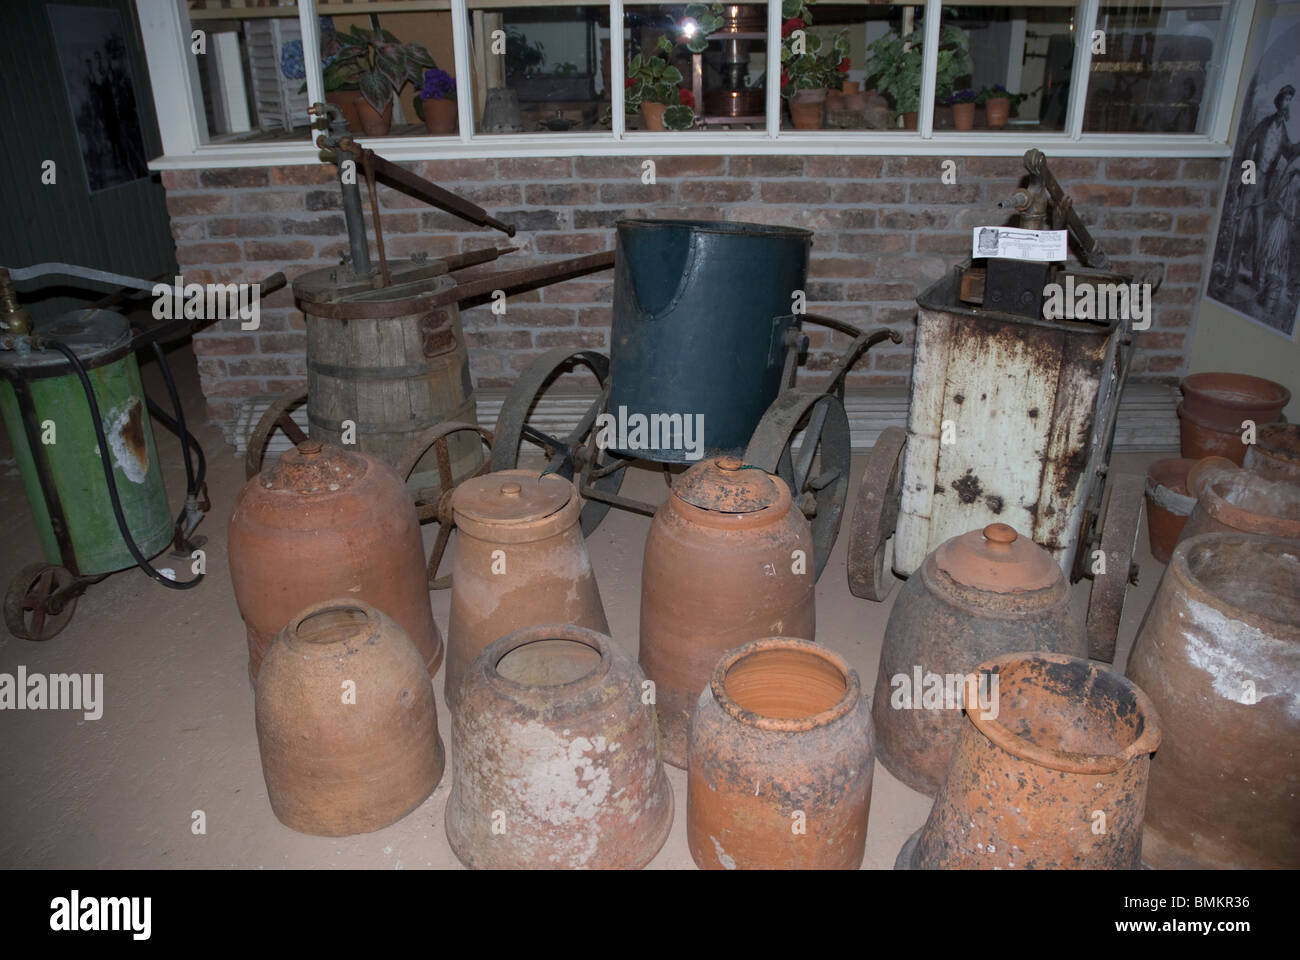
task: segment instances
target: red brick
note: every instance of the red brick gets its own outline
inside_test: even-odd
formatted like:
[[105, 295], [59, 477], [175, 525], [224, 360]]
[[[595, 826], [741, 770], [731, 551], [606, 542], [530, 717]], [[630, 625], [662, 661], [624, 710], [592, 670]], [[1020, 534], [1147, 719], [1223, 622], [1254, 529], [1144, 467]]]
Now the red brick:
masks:
[[537, 333], [534, 338], [537, 347], [549, 348], [556, 347], [594, 348], [598, 349], [606, 347], [606, 336], [603, 331], [595, 330], [558, 330]]
[[307, 195], [300, 191], [266, 190], [252, 190], [248, 191], [239, 191], [235, 196], [236, 207], [242, 212], [297, 211], [305, 209]]
[[497, 178], [496, 161], [489, 159], [441, 159], [422, 161], [411, 166], [418, 175], [456, 192], [461, 191], [452, 185], [456, 181], [491, 181]]
[[279, 185], [318, 185], [337, 181], [337, 171], [335, 166], [331, 164], [321, 163], [320, 164], [277, 167], [271, 169], [271, 183]]
[[181, 265], [229, 263], [240, 261], [243, 257], [238, 244], [230, 242], [209, 242], [205, 243], [188, 243], [177, 246], [177, 260]]
[[527, 184], [524, 189], [524, 202], [536, 206], [570, 206], [578, 204], [596, 203], [597, 197], [597, 187], [594, 183], [582, 182], [568, 182], [564, 183]]
[[1210, 214], [1183, 214], [1178, 217], [1176, 232], [1180, 234], [1207, 235], [1210, 229], [1211, 219]]
[[1166, 372], [1170, 373], [1182, 371], [1185, 359], [1180, 355], [1146, 355], [1146, 371], [1155, 373]]
[[[1048, 167], [1055, 177], [1064, 184], [1068, 193], [1069, 185], [1067, 181], [1096, 179], [1099, 174], [1099, 160], [1084, 158], [1052, 158]], [[1023, 161], [1020, 162], [1023, 170]]]
[[169, 191], [193, 189], [197, 187], [197, 172], [193, 170], [163, 170], [162, 175], [162, 183], [165, 189]]
[[682, 183], [679, 188], [680, 195], [684, 201], [716, 203], [720, 202], [740, 202], [752, 199], [754, 192], [754, 184], [746, 180], [725, 180], [709, 181], [687, 181]]
[[911, 352], [878, 352], [873, 350], [871, 354], [873, 369], [880, 370], [903, 371], [912, 369], [913, 358]]
[[604, 234], [592, 233], [544, 234], [537, 235], [534, 243], [536, 250], [541, 253], [577, 255], [599, 252], [609, 249], [613, 246], [611, 239]]
[[731, 178], [746, 179], [771, 178], [795, 178], [804, 176], [804, 159], [799, 156], [747, 156], [728, 158], [728, 174]]
[[882, 176], [884, 165], [883, 158], [856, 156], [811, 156], [804, 159], [804, 176], [810, 179], [828, 179], [841, 178], [864, 179], [877, 179]]
[[1179, 332], [1146, 331], [1137, 333], [1137, 343], [1140, 348], [1147, 351], [1166, 350], [1181, 350], [1185, 346], [1186, 334]]
[[660, 180], [653, 184], [644, 184], [639, 181], [604, 183], [599, 184], [599, 203], [638, 204], [662, 203], [671, 200], [674, 193], [675, 183], [672, 181]]
[[1126, 158], [1124, 159], [1107, 159], [1106, 164], [1106, 178], [1110, 180], [1175, 180], [1179, 173], [1180, 161], [1175, 158]]
[[204, 392], [206, 397], [243, 398], [270, 391], [263, 386], [262, 382], [256, 379], [227, 379], [210, 382], [204, 385]]
[[952, 184], [921, 182], [913, 182], [908, 189], [908, 199], [911, 204], [976, 204], [982, 199], [981, 185], [976, 183]]
[[874, 268], [873, 262], [864, 258], [847, 258], [815, 257], [810, 262], [809, 275], [813, 277], [822, 277], [863, 278], [871, 276]]
[[1139, 241], [1139, 251], [1143, 254], [1161, 257], [1198, 256], [1204, 253], [1206, 242], [1206, 237], [1142, 237]]
[[1217, 181], [1221, 175], [1224, 161], [1216, 159], [1187, 159], [1182, 162], [1180, 173], [1181, 179], [1194, 180], [1202, 180]]
[[[517, 304], [512, 297], [507, 302], [507, 312], [502, 319], [503, 323], [519, 328], [539, 328], [572, 327], [576, 325], [577, 311], [571, 308], [544, 307], [539, 305], [526, 304]], [[566, 284], [561, 284], [548, 290], [558, 289]]]
[[455, 185], [454, 192], [478, 205], [489, 209], [503, 207], [517, 206], [523, 202], [523, 189], [519, 183], [494, 183], [493, 184]]
[[[1018, 157], [977, 157], [958, 160], [957, 183], [978, 182], [990, 179], [1016, 179], [1024, 177], [1026, 173], [1022, 159]], [[941, 167], [935, 166], [931, 178], [936, 181], [940, 180]], [[944, 158], [934, 158], [933, 163], [941, 164]]]
[[232, 188], [244, 188], [266, 186], [270, 180], [267, 168], [251, 167], [234, 168], [208, 169], [199, 172], [198, 181], [203, 187]]
[[907, 301], [914, 300], [917, 294], [916, 284], [909, 283], [867, 282], [869, 283], [849, 283], [846, 288], [847, 298], [852, 301], [878, 302], [887, 301]]
[[232, 199], [230, 194], [208, 194], [186, 195], [167, 195], [167, 208], [170, 216], [177, 217], [205, 215], [230, 212], [232, 208]]
[[865, 181], [833, 185], [832, 201], [838, 204], [879, 203], [903, 203], [906, 199], [908, 186], [905, 182], [889, 181]]
[[1211, 191], [1181, 187], [1143, 187], [1137, 191], [1137, 203], [1144, 206], [1165, 207], [1213, 207]]
[[640, 180], [643, 160], [648, 158], [620, 157], [579, 157], [574, 159], [574, 171], [577, 178], [587, 180], [617, 179]]
[[879, 227], [883, 229], [909, 232], [941, 229], [948, 226], [949, 218], [947, 213], [931, 210], [919, 209], [881, 210], [878, 216]]
[[[867, 230], [875, 228], [877, 224], [877, 211], [872, 209], [826, 207], [800, 211], [800, 217], [804, 227], [823, 233], [838, 233], [842, 231]], [[818, 249], [830, 250], [830, 237], [822, 236], [822, 245]], [[816, 236], [813, 243], [817, 244]]]
[[1203, 266], [1198, 263], [1181, 263], [1177, 264], [1170, 264], [1166, 269], [1165, 282], [1180, 282], [1196, 284], [1200, 284], [1203, 278]]
[[313, 244], [305, 240], [282, 241], [250, 240], [245, 242], [245, 251], [250, 259], [273, 261], [301, 261], [313, 257], [315, 251]]
[[690, 178], [723, 176], [726, 171], [726, 159], [718, 156], [667, 156], [655, 158], [656, 178], [677, 178], [686, 179]]
[[[1156, 312], [1156, 325], [1161, 328], [1180, 327], [1190, 326], [1192, 319], [1192, 312], [1185, 310], [1173, 310], [1158, 308]], [[1159, 304], [1161, 293], [1156, 293], [1156, 303]]]
[[471, 348], [516, 350], [529, 348], [532, 344], [532, 334], [526, 330], [494, 330], [469, 332], [465, 334], [466, 340]]
[[1076, 206], [1082, 207], [1091, 205], [1108, 206], [1129, 206], [1133, 203], [1134, 188], [1107, 184], [1077, 184], [1070, 187], [1069, 192]]
[[584, 307], [579, 310], [578, 320], [579, 326], [587, 326], [606, 327], [610, 326], [612, 317], [610, 308], [606, 307]]
[[899, 253], [907, 251], [911, 244], [910, 236], [897, 233], [847, 233], [839, 235], [838, 248], [841, 252], [878, 254], [887, 253]]
[[936, 232], [923, 232], [916, 235], [915, 249], [918, 253], [936, 253], [969, 254], [971, 247], [971, 237], [970, 233], [956, 234], [948, 234]]
[[520, 158], [516, 159], [501, 159], [497, 161], [499, 180], [543, 180], [562, 181], [567, 180], [572, 176], [573, 164], [569, 158]]
[[270, 236], [278, 232], [276, 222], [268, 218], [247, 217], [249, 218], [214, 218], [207, 221], [208, 236], [213, 238], [228, 237]]
[[836, 281], [818, 280], [811, 280], [806, 283], [805, 292], [808, 301], [825, 303], [827, 302], [844, 301], [844, 284]]
[[286, 358], [278, 357], [254, 356], [243, 359], [231, 359], [225, 361], [230, 377], [284, 377], [292, 375], [294, 370]]
[[264, 333], [259, 335], [258, 341], [261, 352], [265, 354], [296, 354], [305, 353], [307, 342], [306, 333], [294, 332], [286, 333]]
[[612, 302], [612, 279], [607, 281], [583, 280], [572, 280], [543, 288], [543, 301], [550, 303], [589, 303]]
[[884, 177], [900, 177], [926, 179], [931, 179], [938, 182], [944, 172], [943, 162], [947, 158], [937, 157], [887, 157], [884, 164]]
[[762, 182], [759, 195], [764, 203], [792, 203], [811, 204], [824, 203], [830, 199], [830, 189], [827, 184], [814, 181], [797, 181], [779, 182]]
[[1134, 212], [1107, 212], [1102, 221], [1105, 229], [1114, 230], [1146, 232], [1157, 231], [1168, 231], [1173, 223], [1173, 214], [1157, 211]]

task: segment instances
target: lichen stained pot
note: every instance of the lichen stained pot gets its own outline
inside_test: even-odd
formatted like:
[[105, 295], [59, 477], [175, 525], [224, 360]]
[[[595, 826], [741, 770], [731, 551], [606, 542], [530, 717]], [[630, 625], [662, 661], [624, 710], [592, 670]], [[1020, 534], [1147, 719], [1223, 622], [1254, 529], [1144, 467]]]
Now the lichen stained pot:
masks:
[[457, 487], [451, 499], [458, 535], [453, 563], [445, 695], [449, 708], [455, 713], [459, 700], [459, 686], [471, 662], [484, 649], [503, 636], [539, 623], [569, 623], [608, 634], [609, 628], [579, 522], [583, 502], [572, 482], [552, 473], [541, 477], [537, 471], [505, 470], [466, 480]]
[[1127, 670], [1128, 677], [1148, 692], [1163, 720], [1164, 742], [1152, 761], [1142, 858], [1154, 868], [1300, 868], [1300, 805], [1296, 798], [1300, 766], [1300, 553], [1296, 543], [1235, 533], [1212, 533], [1183, 540], [1177, 547], [1137, 637]]
[[282, 823], [300, 832], [325, 836], [343, 836], [372, 832], [395, 822], [420, 805], [440, 782], [444, 766], [444, 747], [438, 731], [434, 694], [420, 654], [397, 623], [371, 605], [345, 597], [310, 606], [292, 618], [265, 654], [256, 693], [256, 727], [264, 775], [272, 808]]
[[1277, 421], [1290, 399], [1290, 391], [1282, 385], [1267, 379], [1245, 374], [1218, 372], [1204, 372], [1190, 375], [1181, 382], [1180, 389], [1183, 395], [1182, 407], [1185, 413], [1208, 428], [1224, 431], [1241, 431], [1243, 420], [1252, 420], [1257, 427]]
[[476, 657], [465, 676], [461, 707], [453, 718], [453, 782], [445, 816], [448, 839], [457, 857], [470, 868], [502, 869], [535, 868], [635, 869], [645, 866], [665, 843], [673, 816], [673, 795], [657, 751], [655, 709], [645, 696], [644, 675], [634, 660], [617, 649], [608, 636], [574, 625], [538, 625], [499, 639]]
[[1300, 425], [1276, 423], [1258, 428], [1256, 442], [1249, 446], [1245, 454], [1242, 466], [1270, 480], [1285, 480], [1300, 484]]
[[871, 717], [861, 694], [859, 677], [838, 654], [803, 640], [775, 637], [756, 640], [729, 652], [719, 660], [693, 714], [690, 732], [687, 807], [687, 838], [693, 859], [701, 869], [858, 869], [864, 853], [874, 767]]
[[964, 724], [963, 697], [966, 681], [981, 662], [1012, 651], [1041, 650], [1086, 657], [1087, 639], [1081, 623], [1070, 616], [1068, 587], [1064, 575], [1051, 554], [1005, 524], [998, 523], [949, 539], [927, 557], [919, 572], [906, 581], [892, 610], [884, 636], [872, 704], [878, 759], [899, 779], [917, 791], [933, 796], [942, 782]]
[[769, 636], [788, 636], [813, 641], [815, 570], [811, 525], [793, 505], [788, 486], [780, 479], [730, 456], [698, 462], [677, 479], [667, 500], [655, 514], [646, 542], [642, 578], [639, 661], [654, 686], [665, 762], [685, 768], [690, 716], [722, 653], [747, 642]]
[[895, 869], [1138, 869], [1141, 861], [1142, 822], [1151, 755], [1161, 743], [1161, 723], [1151, 699], [1122, 675], [1079, 658], [1049, 653], [1011, 653], [986, 661], [975, 669], [992, 692], [992, 677], [998, 682], [988, 710], [969, 707], [952, 761], [925, 825], [905, 843]]
[[237, 497], [228, 524], [228, 553], [235, 598], [246, 626], [250, 676], [256, 681], [263, 655], [281, 629], [303, 608], [341, 595], [369, 603], [394, 619], [418, 649], [430, 677], [435, 675], [443, 659], [443, 639], [432, 614], [418, 518], [408, 492], [391, 467], [371, 455], [309, 439], [289, 450], [246, 484]]
[[1196, 498], [1188, 493], [1188, 474], [1199, 461], [1188, 458], [1169, 458], [1156, 461], [1148, 467], [1145, 491], [1149, 542], [1152, 555], [1163, 564], [1168, 564], [1174, 546], [1196, 502]]
[[1300, 541], [1300, 485], [1286, 480], [1273, 481], [1246, 469], [1207, 469], [1202, 478], [1193, 478], [1197, 494], [1197, 501], [1180, 535], [1180, 542], [1205, 533], [1237, 532]]

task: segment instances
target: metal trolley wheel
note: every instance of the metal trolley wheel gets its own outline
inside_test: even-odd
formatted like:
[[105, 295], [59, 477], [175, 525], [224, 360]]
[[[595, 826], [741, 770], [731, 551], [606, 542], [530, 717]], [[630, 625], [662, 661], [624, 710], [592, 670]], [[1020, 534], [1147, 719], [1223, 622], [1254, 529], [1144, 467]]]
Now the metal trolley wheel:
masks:
[[9, 631], [16, 637], [33, 641], [49, 640], [62, 631], [72, 619], [80, 590], [72, 589], [79, 579], [69, 569], [53, 564], [41, 562], [23, 567], [11, 582], [4, 600], [4, 619]]
[[881, 602], [888, 597], [896, 581], [892, 571], [893, 540], [900, 506], [902, 463], [907, 434], [903, 428], [889, 427], [881, 432], [867, 460], [850, 523], [850, 538], [848, 548], [848, 582], [851, 593], [860, 598]]
[[[1105, 572], [1094, 575], [1087, 613], [1086, 625], [1090, 658], [1106, 662], [1114, 662], [1118, 632], [1128, 585], [1137, 582], [1138, 569], [1134, 562], [1144, 506], [1145, 478], [1130, 474], [1111, 474], [1107, 479], [1106, 504], [1100, 530], [1100, 541], [1086, 537], [1084, 542], [1090, 544], [1089, 551], [1100, 548], [1105, 558]], [[1091, 568], [1091, 555], [1086, 560]]]
[[308, 392], [305, 386], [285, 392], [269, 406], [250, 435], [245, 456], [245, 469], [246, 479], [251, 479], [261, 472], [270, 436], [279, 427], [295, 446], [309, 438], [291, 417], [291, 412], [307, 401]]

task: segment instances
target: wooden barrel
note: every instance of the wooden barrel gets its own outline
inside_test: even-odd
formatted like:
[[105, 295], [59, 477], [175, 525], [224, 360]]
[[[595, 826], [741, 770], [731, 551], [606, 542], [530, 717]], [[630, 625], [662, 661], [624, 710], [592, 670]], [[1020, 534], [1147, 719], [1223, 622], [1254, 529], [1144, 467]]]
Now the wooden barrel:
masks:
[[[346, 422], [354, 423], [355, 447], [396, 467], [414, 438], [430, 427], [449, 420], [477, 424], [475, 395], [469, 372], [468, 353], [456, 304], [429, 308], [420, 301], [456, 285], [438, 262], [401, 261], [391, 264], [392, 282], [380, 290], [346, 276], [346, 267], [326, 268], [305, 274], [294, 282], [295, 296], [307, 319], [308, 416], [310, 436], [326, 442], [344, 444]], [[452, 473], [456, 484], [474, 473], [485, 459], [479, 437], [468, 431], [449, 436]], [[435, 453], [431, 450], [421, 459], [407, 482], [408, 487], [426, 489], [439, 486]]]

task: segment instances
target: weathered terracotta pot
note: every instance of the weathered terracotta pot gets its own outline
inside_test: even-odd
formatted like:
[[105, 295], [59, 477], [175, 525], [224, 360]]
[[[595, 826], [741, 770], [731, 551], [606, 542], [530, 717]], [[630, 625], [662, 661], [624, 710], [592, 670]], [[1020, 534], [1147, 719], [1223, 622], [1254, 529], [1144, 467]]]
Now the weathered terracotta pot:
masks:
[[1290, 391], [1282, 385], [1260, 377], [1235, 373], [1208, 372], [1193, 374], [1183, 379], [1180, 387], [1184, 397], [1182, 405], [1188, 415], [1203, 426], [1216, 430], [1241, 432], [1243, 420], [1253, 420], [1257, 427], [1276, 422], [1290, 399]]
[[1300, 804], [1296, 799], [1300, 754], [1300, 562], [1295, 543], [1238, 534], [1208, 534], [1179, 543], [1136, 640], [1126, 673], [1148, 693], [1164, 721], [1164, 741], [1152, 764], [1143, 849], [1143, 861], [1156, 868], [1300, 868]]
[[1143, 814], [1151, 754], [1161, 743], [1161, 723], [1152, 702], [1139, 688], [1119, 674], [1074, 657], [1047, 653], [1012, 653], [984, 662], [975, 672], [998, 679], [993, 709], [970, 708], [949, 770], [925, 825], [905, 843], [895, 867], [922, 869], [1133, 869], [1140, 867]]
[[326, 92], [326, 101], [338, 106], [351, 132], [355, 134], [361, 131], [361, 119], [357, 107], [358, 101], [363, 101], [363, 96], [359, 89], [337, 90]]
[[466, 866], [485, 869], [638, 868], [645, 866], [665, 843], [673, 817], [673, 795], [657, 751], [655, 710], [644, 695], [644, 676], [639, 667], [603, 634], [573, 625], [539, 625], [501, 638], [475, 658], [464, 681], [462, 704], [453, 721], [453, 784], [446, 811], [446, 830], [453, 851]]
[[454, 99], [446, 98], [424, 100], [422, 106], [424, 114], [423, 119], [427, 132], [433, 135], [448, 135], [456, 132], [458, 125], [458, 108], [457, 103]]
[[1204, 533], [1238, 532], [1295, 540], [1300, 539], [1300, 486], [1285, 480], [1272, 481], [1246, 470], [1236, 469], [1230, 473], [1225, 470], [1212, 473], [1199, 484], [1199, 496], [1181, 535], [1183, 541]]
[[989, 127], [994, 128], [1006, 127], [1010, 109], [1010, 99], [1005, 97], [996, 97], [986, 100], [985, 107]]
[[666, 129], [663, 119], [663, 115], [666, 108], [666, 104], [643, 101], [639, 106], [639, 111], [648, 131], [662, 131]]
[[981, 662], [1004, 653], [1025, 650], [1045, 650], [1086, 657], [1087, 641], [1082, 626], [1069, 615], [1069, 591], [1064, 575], [1049, 553], [1005, 524], [993, 524], [946, 541], [925, 560], [919, 572], [906, 581], [890, 615], [883, 642], [872, 704], [878, 758], [895, 776], [917, 791], [933, 796], [941, 784], [964, 724], [962, 695], [966, 679]]
[[431, 677], [436, 674], [443, 657], [443, 640], [432, 615], [418, 517], [403, 482], [386, 463], [357, 451], [309, 440], [290, 450], [248, 482], [237, 497], [228, 524], [228, 553], [235, 598], [246, 625], [250, 676], [256, 681], [262, 657], [276, 635], [299, 610], [340, 595], [371, 604], [393, 618], [417, 647]]
[[1243, 461], [1243, 467], [1271, 480], [1287, 480], [1294, 483], [1300, 483], [1300, 425], [1276, 423], [1258, 428], [1257, 442], [1247, 448]]
[[356, 102], [356, 109], [361, 126], [361, 131], [364, 135], [374, 137], [388, 135], [391, 128], [393, 113], [393, 105], [391, 97], [382, 112], [377, 110], [363, 97]]
[[790, 97], [788, 101], [792, 124], [795, 129], [808, 130], [818, 130], [823, 128], [827, 106], [827, 89], [819, 90], [799, 90]]
[[1198, 498], [1204, 484], [1224, 474], [1231, 476], [1239, 469], [1239, 465], [1224, 457], [1218, 456], [1209, 456], [1196, 461], [1188, 472], [1186, 480], [1186, 487], [1188, 495], [1194, 498]]
[[300, 832], [326, 836], [344, 836], [382, 829], [418, 807], [435, 788], [443, 773], [444, 749], [437, 727], [434, 694], [420, 655], [398, 624], [374, 607], [346, 597], [311, 606], [293, 618], [265, 655], [256, 694], [256, 724], [263, 769], [272, 808], [282, 823]]
[[453, 566], [445, 695], [450, 710], [458, 710], [460, 684], [470, 664], [481, 651], [505, 635], [541, 623], [569, 623], [608, 634], [609, 628], [579, 522], [583, 502], [572, 483], [552, 473], [541, 477], [537, 471], [508, 470], [470, 479], [457, 486], [451, 501], [458, 533]]
[[858, 869], [864, 855], [873, 773], [871, 718], [861, 694], [858, 675], [839, 655], [806, 641], [776, 637], [754, 641], [729, 652], [719, 661], [693, 715], [690, 732], [687, 837], [694, 862], [703, 869]]
[[1195, 497], [1189, 495], [1187, 485], [1188, 472], [1199, 462], [1185, 457], [1157, 460], [1148, 467], [1146, 482], [1146, 512], [1150, 547], [1153, 555], [1159, 562], [1167, 564], [1175, 544], [1196, 502]]
[[975, 110], [975, 102], [966, 102], [962, 103], [953, 103], [952, 108], [952, 115], [955, 128], [960, 131], [969, 131], [974, 128]]
[[640, 663], [654, 685], [665, 762], [685, 768], [690, 715], [721, 654], [749, 641], [779, 634], [812, 640], [815, 632], [813, 544], [810, 523], [792, 504], [789, 489], [782, 480], [755, 468], [744, 468], [738, 459], [727, 457], [696, 463], [676, 481], [668, 498], [656, 513], [645, 544], [640, 615]]
[[1197, 459], [1212, 457], [1226, 458], [1238, 466], [1242, 464], [1247, 447], [1242, 441], [1243, 429], [1220, 429], [1209, 425], [1187, 412], [1184, 405], [1180, 404], [1177, 410], [1180, 426], [1180, 451], [1183, 457]]

